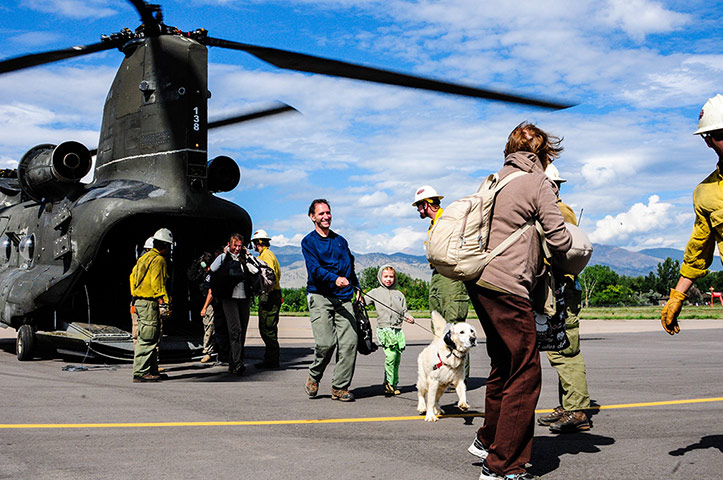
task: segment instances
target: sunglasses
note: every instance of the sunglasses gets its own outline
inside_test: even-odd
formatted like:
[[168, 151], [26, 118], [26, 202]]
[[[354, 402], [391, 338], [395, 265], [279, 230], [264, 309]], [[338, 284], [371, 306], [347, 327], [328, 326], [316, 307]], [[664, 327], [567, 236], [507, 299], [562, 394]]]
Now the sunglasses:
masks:
[[723, 130], [717, 130], [706, 134], [706, 138], [709, 138], [715, 141], [723, 141]]

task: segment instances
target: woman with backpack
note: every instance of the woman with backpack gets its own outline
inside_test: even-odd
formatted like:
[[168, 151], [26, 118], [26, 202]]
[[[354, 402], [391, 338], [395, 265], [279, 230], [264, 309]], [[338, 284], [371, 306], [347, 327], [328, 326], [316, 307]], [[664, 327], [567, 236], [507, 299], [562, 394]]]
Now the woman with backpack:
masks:
[[[534, 428], [534, 411], [539, 397], [541, 384], [541, 366], [536, 341], [536, 330], [531, 298], [536, 281], [544, 272], [544, 257], [540, 237], [535, 228], [528, 228], [515, 242], [493, 258], [483, 271], [479, 279], [467, 282], [468, 293], [487, 338], [487, 349], [491, 362], [491, 371], [486, 383], [485, 420], [468, 452], [483, 459], [481, 480], [505, 479], [520, 480], [537, 478], [526, 472], [525, 465], [530, 459]], [[571, 246], [572, 240], [557, 206], [556, 186], [545, 174], [545, 168], [562, 152], [561, 139], [547, 134], [535, 125], [523, 122], [510, 133], [505, 149], [505, 163], [498, 174], [500, 181], [514, 172], [526, 173], [510, 181], [497, 195], [492, 212], [488, 248], [492, 250], [531, 219], [539, 222], [552, 254], [564, 254]]]

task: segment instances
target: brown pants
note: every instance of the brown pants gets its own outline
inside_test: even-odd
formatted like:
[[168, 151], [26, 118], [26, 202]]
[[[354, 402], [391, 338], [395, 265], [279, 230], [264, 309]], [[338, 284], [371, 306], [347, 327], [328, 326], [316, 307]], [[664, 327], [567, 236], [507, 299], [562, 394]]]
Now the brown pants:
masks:
[[541, 368], [539, 354], [536, 344], [536, 328], [530, 301], [519, 296], [497, 292], [468, 283], [469, 294], [486, 336], [486, 346], [491, 362], [491, 369], [486, 385], [485, 416], [484, 425], [477, 431], [477, 437], [489, 451], [486, 461], [489, 468], [496, 473], [502, 475], [521, 473], [525, 472], [524, 465], [529, 461], [534, 433], [534, 411], [539, 397], [541, 385]]

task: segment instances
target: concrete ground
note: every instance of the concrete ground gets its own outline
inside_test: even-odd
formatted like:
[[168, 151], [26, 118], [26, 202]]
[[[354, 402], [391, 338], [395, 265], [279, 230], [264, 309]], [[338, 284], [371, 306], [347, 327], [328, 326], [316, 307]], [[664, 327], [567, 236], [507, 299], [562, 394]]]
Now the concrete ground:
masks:
[[[302, 388], [314, 346], [307, 317], [284, 317], [281, 321], [282, 369], [262, 372], [251, 367], [245, 377], [228, 376], [224, 367], [190, 362], [164, 365], [171, 379], [158, 384], [132, 384], [129, 364], [81, 363], [81, 359], [44, 358], [29, 362], [17, 362], [14, 352], [14, 331], [0, 329], [0, 478], [29, 479], [181, 478], [248, 479], [477, 479], [480, 465], [465, 451], [483, 420], [484, 384], [489, 367], [483, 341], [473, 352], [468, 398], [473, 408], [464, 415], [455, 408], [456, 395], [448, 393], [441, 398], [447, 415], [431, 425], [416, 414], [416, 357], [432, 336], [417, 325], [404, 325], [409, 345], [401, 361], [401, 396], [386, 399], [382, 393], [383, 353], [359, 356], [352, 390], [358, 401], [346, 405], [329, 399], [331, 366], [315, 399], [307, 399]], [[594, 428], [588, 432], [558, 436], [536, 426], [530, 471], [547, 479], [719, 479], [723, 470], [723, 323], [718, 320], [683, 320], [681, 334], [671, 337], [662, 331], [658, 320], [610, 321], [582, 320], [581, 332], [591, 397], [600, 408], [592, 417]], [[539, 414], [557, 405], [556, 374], [543, 356], [543, 389], [538, 406]], [[263, 351], [257, 330], [250, 329], [246, 360], [249, 366], [262, 358]]]

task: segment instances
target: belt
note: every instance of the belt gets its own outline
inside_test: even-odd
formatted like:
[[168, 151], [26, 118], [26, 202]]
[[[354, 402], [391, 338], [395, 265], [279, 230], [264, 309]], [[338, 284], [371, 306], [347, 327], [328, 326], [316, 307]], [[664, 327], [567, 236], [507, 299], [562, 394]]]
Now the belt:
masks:
[[157, 300], [157, 298], [149, 297], [134, 297], [134, 301], [137, 300], [155, 301]]

